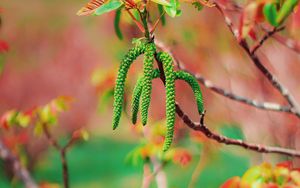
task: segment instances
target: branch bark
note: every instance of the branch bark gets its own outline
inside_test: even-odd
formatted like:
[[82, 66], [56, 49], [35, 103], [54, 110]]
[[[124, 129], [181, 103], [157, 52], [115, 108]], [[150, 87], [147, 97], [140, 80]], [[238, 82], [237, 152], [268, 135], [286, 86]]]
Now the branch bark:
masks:
[[46, 124], [43, 124], [43, 130], [48, 141], [50, 145], [51, 145], [59, 152], [61, 160], [63, 174], [63, 178], [64, 188], [69, 188], [69, 173], [67, 161], [66, 152], [68, 148], [69, 147], [70, 147], [74, 140], [72, 139], [70, 139], [68, 143], [64, 147], [60, 146], [58, 142], [54, 138], [48, 128]]
[[[222, 15], [228, 27], [233, 34], [234, 36], [237, 40], [239, 44], [244, 50], [251, 60], [261, 73], [265, 76], [275, 89], [277, 89], [290, 105], [291, 107], [291, 112], [299, 118], [300, 118], [300, 109], [299, 105], [295, 99], [284, 85], [278, 81], [277, 77], [270, 72], [262, 63], [258, 56], [257, 56], [255, 52], [256, 50], [252, 51], [250, 49], [247, 43], [244, 39], [239, 39], [240, 34], [239, 34], [237, 29], [235, 29], [231, 20], [226, 14], [223, 10], [221, 5], [217, 3], [216, 2], [216, 7]], [[275, 31], [270, 33], [271, 35], [267, 35], [263, 40], [264, 41], [266, 40], [272, 35], [275, 34], [276, 29]], [[259, 47], [259, 44], [258, 46], [257, 50]]]
[[207, 88], [211, 90], [216, 93], [235, 101], [243, 103], [254, 107], [260, 109], [270, 111], [275, 111], [292, 113], [291, 107], [289, 106], [283, 106], [279, 104], [271, 102], [260, 102], [256, 100], [241, 96], [233, 93], [223, 88], [216, 86], [212, 81], [208, 80], [201, 75], [197, 73], [195, 74], [186, 69], [182, 64], [174, 55], [171, 50], [164, 45], [161, 41], [156, 40], [156, 45], [162, 50], [169, 53], [172, 56], [173, 60], [179, 69], [188, 72], [196, 77], [198, 81], [204, 85]]
[[[256, 144], [248, 143], [241, 140], [237, 140], [226, 137], [218, 134], [212, 131], [205, 125], [204, 120], [204, 114], [202, 114], [199, 123], [194, 122], [190, 119], [188, 115], [184, 113], [179, 104], [176, 101], [176, 113], [188, 127], [196, 131], [202, 132], [205, 136], [211, 139], [216, 141], [216, 142], [228, 145], [233, 145], [245, 148], [245, 149], [250, 150], [261, 153], [275, 153], [295, 157], [300, 157], [300, 151], [289, 149], [277, 147], [267, 146]], [[260, 63], [258, 57], [256, 61], [252, 58], [257, 56], [251, 53], [247, 45], [247, 52], [251, 58], [261, 71], [263, 69], [270, 74], [264, 74], [267, 78], [271, 78], [273, 86], [277, 88], [281, 93], [288, 101], [291, 97], [287, 90], [282, 88], [284, 87], [278, 82], [276, 78], [274, 82], [274, 76]], [[236, 38], [240, 37], [239, 36], [238, 30], [234, 29], [233, 25], [231, 21], [222, 10], [220, 5], [216, 4], [217, 9], [221, 12], [225, 19], [225, 21], [229, 28]], [[156, 61], [159, 68], [161, 74], [160, 77], [163, 83], [165, 84], [165, 76], [162, 64], [157, 57]], [[154, 40], [154, 37], [150, 39], [149, 34], [145, 34], [146, 39], [150, 40]], [[243, 39], [239, 44], [243, 47]], [[145, 17], [144, 24], [145, 22], [147, 26], [147, 21]], [[294, 102], [290, 105], [294, 108]]]
[[[300, 151], [296, 151], [296, 150], [277, 147], [267, 146], [255, 144], [248, 143], [241, 140], [237, 140], [226, 137], [213, 132], [204, 124], [204, 115], [201, 116], [201, 119], [199, 123], [194, 122], [190, 119], [188, 115], [187, 116], [176, 101], [176, 112], [177, 114], [188, 127], [196, 131], [202, 132], [205, 136], [219, 143], [222, 143], [228, 145], [235, 145], [243, 148], [261, 153], [274, 153], [295, 157], [300, 157]], [[164, 74], [164, 70], [160, 68], [159, 68], [161, 72], [161, 79], [163, 83], [165, 83]], [[162, 67], [162, 62], [160, 62], [157, 57], [156, 60], [158, 64], [158, 67]]]
[[27, 169], [22, 165], [17, 157], [11, 153], [11, 152], [0, 140], [0, 157], [5, 161], [10, 161], [12, 164], [12, 169], [15, 176], [21, 180], [24, 184], [26, 188], [38, 188], [38, 186], [31, 176], [31, 175]]

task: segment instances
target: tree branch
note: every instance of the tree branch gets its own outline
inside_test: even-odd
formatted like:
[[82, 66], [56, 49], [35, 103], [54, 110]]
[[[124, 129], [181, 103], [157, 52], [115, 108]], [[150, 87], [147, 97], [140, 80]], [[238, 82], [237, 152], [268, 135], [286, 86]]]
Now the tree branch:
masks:
[[251, 51], [251, 54], [254, 54], [264, 43], [265, 42], [271, 37], [277, 33], [277, 32], [281, 31], [286, 27], [282, 27], [278, 28], [277, 27], [273, 28], [273, 30], [269, 31], [266, 30], [265, 32], [266, 32], [264, 36], [254, 45], [250, 51]]
[[31, 176], [28, 170], [23, 166], [22, 165], [16, 156], [14, 156], [8, 148], [0, 141], [0, 157], [5, 161], [9, 161], [12, 163], [12, 167], [14, 175], [21, 180], [24, 184], [26, 188], [38, 188], [38, 186]]
[[[248, 143], [241, 140], [237, 140], [229, 138], [226, 137], [213, 132], [210, 130], [208, 128], [204, 123], [204, 116], [201, 116], [201, 120], [200, 123], [196, 123], [191, 120], [188, 115], [187, 116], [176, 101], [176, 112], [177, 114], [183, 121], [188, 127], [196, 131], [202, 132], [205, 136], [219, 143], [222, 143], [228, 145], [235, 145], [243, 148], [261, 153], [275, 153], [290, 156], [296, 157], [300, 157], [300, 150], [299, 152], [295, 150], [282, 148], [278, 147], [273, 147], [269, 146], [259, 145]], [[158, 59], [156, 59], [157, 63], [158, 63], [158, 67], [162, 67], [162, 62], [158, 61]], [[164, 78], [160, 78], [164, 84], [165, 82]], [[163, 75], [164, 73], [164, 69], [160, 70]]]
[[287, 101], [291, 106], [292, 107], [291, 112], [297, 116], [299, 118], [300, 118], [300, 114], [299, 105], [292, 95], [289, 93], [288, 89], [283, 86], [278, 80], [276, 76], [271, 73], [262, 63], [261, 61], [255, 53], [251, 53], [249, 49], [248, 45], [245, 40], [240, 41], [240, 45], [246, 52], [251, 59], [254, 64], [260, 71], [268, 80], [273, 86], [273, 87], [277, 89], [280, 93]]
[[[241, 96], [235, 94], [229, 91], [217, 86], [210, 81], [206, 79], [202, 76], [199, 73], [195, 74], [186, 69], [181, 63], [174, 55], [169, 48], [164, 45], [161, 41], [156, 40], [156, 45], [162, 50], [167, 52], [172, 56], [173, 60], [179, 69], [188, 72], [196, 77], [198, 81], [204, 85], [207, 88], [218, 94], [219, 94], [232, 100], [240, 102], [254, 107], [259, 109], [271, 111], [276, 111], [292, 113], [290, 106], [283, 106], [279, 104], [275, 103], [267, 102], [259, 102], [253, 99], [251, 99]], [[161, 68], [160, 71], [162, 70]]]
[[287, 38], [278, 34], [276, 34], [272, 36], [275, 40], [287, 47], [294, 51], [295, 51], [295, 52], [300, 54], [300, 42]]
[[[300, 150], [299, 152], [295, 150], [282, 148], [278, 147], [273, 147], [269, 146], [259, 145], [248, 143], [241, 140], [237, 140], [229, 138], [226, 137], [213, 132], [204, 124], [204, 114], [201, 115], [200, 123], [196, 123], [191, 120], [183, 111], [177, 102], [176, 103], [176, 112], [177, 114], [183, 121], [188, 127], [196, 131], [202, 132], [205, 136], [219, 143], [222, 143], [228, 145], [235, 145], [243, 148], [261, 153], [275, 153], [290, 156], [296, 157], [300, 157]], [[160, 78], [165, 85], [165, 76], [162, 64], [162, 61], [161, 63], [157, 57], [156, 60], [161, 74]], [[236, 38], [239, 36], [237, 30], [234, 30], [233, 27], [231, 20], [227, 17], [225, 17], [225, 20], [230, 29]], [[149, 34], [145, 33], [145, 36], [148, 41], [153, 40], [154, 40], [154, 37], [150, 38]], [[148, 22], [146, 17], [142, 17], [144, 25], [145, 26]], [[221, 12], [224, 16], [226, 15], [224, 13], [218, 4], [216, 6]]]
[[262, 63], [261, 61], [255, 53], [251, 51], [247, 43], [244, 39], [239, 40], [239, 35], [241, 35], [235, 31], [238, 31], [234, 29], [231, 19], [229, 18], [221, 8], [222, 6], [217, 3], [216, 2], [216, 6], [224, 18], [227, 25], [230, 30], [238, 41], [240, 46], [243, 48], [254, 64], [260, 71], [268, 80], [272, 85], [273, 87], [277, 89], [290, 105], [291, 107], [291, 112], [297, 116], [299, 119], [300, 117], [300, 109], [299, 105], [292, 95], [289, 92], [278, 80], [276, 76], [271, 73]]
[[50, 144], [51, 145], [59, 152], [61, 160], [63, 175], [64, 188], [69, 188], [69, 173], [67, 161], [66, 154], [67, 149], [70, 147], [74, 140], [75, 139], [70, 139], [69, 141], [64, 147], [60, 146], [58, 142], [54, 138], [48, 128], [46, 124], [43, 124], [43, 130], [46, 136], [46, 137]]
[[235, 101], [237, 101], [254, 107], [260, 109], [269, 111], [273, 111], [286, 112], [290, 113], [292, 112], [290, 107], [288, 106], [283, 106], [279, 104], [270, 102], [261, 102], [241, 96], [237, 95], [222, 88], [215, 85], [210, 81], [206, 79], [202, 76], [199, 74], [195, 74], [197, 75], [194, 75], [200, 83], [202, 83], [206, 88], [210, 89], [216, 93], [217, 93]]
[[245, 148], [246, 149], [254, 151], [261, 153], [275, 153], [293, 157], [300, 157], [300, 151], [289, 149], [277, 147], [267, 146], [249, 143], [245, 142], [241, 140], [237, 140], [226, 137], [213, 132], [203, 123], [203, 124], [193, 122], [182, 110], [178, 104], [176, 104], [176, 110], [177, 114], [183, 121], [188, 127], [196, 131], [202, 132], [205, 136], [219, 143], [222, 143], [228, 145], [234, 145]]

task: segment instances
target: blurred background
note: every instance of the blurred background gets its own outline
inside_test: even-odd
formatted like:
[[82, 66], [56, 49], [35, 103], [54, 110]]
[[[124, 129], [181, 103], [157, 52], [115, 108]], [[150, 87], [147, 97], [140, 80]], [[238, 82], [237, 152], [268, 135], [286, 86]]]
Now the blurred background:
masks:
[[[132, 159], [132, 152], [150, 139], [145, 132], [164, 126], [165, 113], [164, 106], [164, 88], [159, 80], [154, 81], [150, 113], [150, 121], [148, 126], [144, 128], [139, 124], [133, 127], [129, 118], [124, 112], [119, 129], [111, 131], [112, 101], [111, 93], [120, 60], [130, 47], [132, 38], [138, 38], [142, 35], [126, 14], [122, 12], [121, 28], [125, 38], [121, 41], [116, 37], [113, 26], [114, 12], [98, 16], [78, 17], [75, 13], [88, 2], [84, 0], [28, 0], [24, 3], [12, 0], [2, 0], [0, 4], [2, 21], [0, 35], [9, 45], [9, 50], [4, 56], [4, 65], [0, 78], [0, 114], [12, 109], [25, 110], [48, 103], [52, 99], [62, 95], [74, 98], [69, 110], [60, 116], [58, 124], [52, 128], [52, 132], [62, 144], [75, 129], [84, 128], [90, 132], [89, 141], [79, 142], [70, 148], [68, 155], [71, 187], [140, 187], [143, 179], [144, 165], [137, 159]], [[165, 43], [191, 72], [200, 74], [217, 85], [237, 94], [257, 100], [287, 104], [284, 100], [256, 68], [238, 45], [226, 26], [222, 17], [216, 9], [205, 8], [199, 13], [193, 6], [182, 3], [183, 16], [173, 19], [168, 16], [166, 26], [159, 25], [156, 31], [156, 38]], [[236, 147], [224, 146], [208, 140], [202, 135], [189, 130], [180, 119], [176, 119], [175, 141], [173, 145], [175, 153], [164, 168], [169, 187], [188, 187], [192, 180], [198, 187], [218, 187], [228, 178], [241, 175], [251, 166], [266, 161], [274, 164], [289, 159], [278, 155], [259, 154]], [[206, 122], [211, 129], [230, 137], [244, 139], [248, 142], [300, 149], [300, 120], [287, 113], [269, 112], [247, 106], [214, 93], [201, 85], [207, 113]], [[263, 62], [300, 102], [300, 56], [272, 39], [257, 52], [263, 57]], [[61, 166], [57, 152], [49, 146], [44, 136], [36, 137], [29, 128], [26, 143], [24, 147], [28, 167], [37, 181], [61, 185]], [[199, 120], [192, 91], [184, 82], [177, 82], [176, 87], [176, 98], [188, 115], [195, 121]], [[139, 58], [130, 71], [127, 83], [126, 98], [130, 105], [132, 89], [141, 71], [142, 58]], [[283, 34], [300, 41], [299, 12], [298, 17], [294, 16], [288, 23], [288, 28]], [[0, 161], [0, 187], [14, 187], [19, 185], [16, 181], [11, 180], [4, 163]], [[199, 175], [193, 180], [196, 166], [200, 167]], [[14, 134], [0, 130], [0, 136]], [[299, 167], [299, 161], [294, 160], [294, 166]], [[130, 112], [129, 104], [124, 111]], [[155, 180], [150, 186], [156, 187]]]

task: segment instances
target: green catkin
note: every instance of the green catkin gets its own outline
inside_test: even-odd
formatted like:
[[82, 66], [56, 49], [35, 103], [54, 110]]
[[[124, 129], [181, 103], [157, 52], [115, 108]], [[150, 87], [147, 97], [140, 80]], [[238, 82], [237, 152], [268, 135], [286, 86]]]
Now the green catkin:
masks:
[[142, 91], [142, 87], [143, 77], [140, 77], [137, 82], [134, 88], [133, 92], [132, 101], [131, 110], [132, 114], [131, 119], [133, 124], [136, 124], [137, 120], [137, 116], [139, 108], [140, 98]]
[[165, 79], [166, 97], [166, 118], [167, 128], [164, 145], [163, 146], [163, 150], [164, 152], [168, 150], [169, 149], [173, 139], [174, 130], [175, 118], [175, 109], [176, 111], [175, 102], [175, 76], [173, 67], [172, 58], [168, 53], [162, 52], [157, 55], [158, 60], [162, 62], [165, 75]]
[[[143, 81], [143, 77], [140, 77], [137, 82], [135, 87], [133, 91], [131, 110], [132, 114], [132, 123], [135, 124], [136, 124], [137, 120], [137, 116], [139, 108], [140, 98], [142, 91]], [[160, 71], [157, 69], [155, 69], [152, 74], [152, 79], [158, 78], [160, 75]]]
[[121, 62], [119, 69], [114, 91], [114, 95], [113, 114], [113, 129], [116, 129], [118, 126], [120, 121], [124, 100], [124, 90], [125, 82], [127, 75], [130, 66], [133, 62], [139, 55], [143, 54], [145, 50], [145, 44], [141, 44], [137, 46], [131, 49], [130, 49]]
[[142, 98], [141, 106], [142, 124], [145, 125], [147, 124], [148, 115], [148, 111], [150, 104], [151, 99], [152, 83], [152, 78], [153, 66], [154, 56], [156, 49], [155, 44], [151, 42], [152, 43], [147, 43], [145, 49], [144, 61], [144, 65], [143, 69], [144, 74], [142, 86], [143, 87], [141, 96]]
[[179, 71], [175, 72], [176, 79], [178, 79], [183, 80], [189, 84], [192, 89], [194, 93], [195, 98], [196, 98], [198, 110], [199, 114], [202, 114], [204, 110], [203, 99], [202, 92], [197, 80], [194, 76], [187, 72], [182, 71]]

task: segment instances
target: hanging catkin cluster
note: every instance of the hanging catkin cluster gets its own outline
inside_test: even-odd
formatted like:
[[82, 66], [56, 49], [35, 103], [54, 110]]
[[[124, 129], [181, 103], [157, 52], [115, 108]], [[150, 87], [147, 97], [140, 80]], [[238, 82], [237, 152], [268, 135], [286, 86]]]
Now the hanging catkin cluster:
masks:
[[[160, 77], [160, 70], [152, 68], [155, 57], [156, 47], [152, 41], [148, 43], [142, 43], [130, 50], [125, 56], [121, 63], [118, 74], [114, 94], [113, 126], [113, 129], [117, 128], [120, 121], [124, 99], [124, 87], [129, 67], [137, 57], [144, 53], [144, 57], [143, 76], [139, 78], [133, 91], [131, 110], [132, 114], [132, 122], [134, 125], [137, 121], [137, 117], [140, 105], [140, 99], [141, 101], [141, 108], [142, 124], [146, 126], [148, 117], [148, 111], [151, 99], [152, 83], [153, 79]], [[167, 128], [164, 145], [163, 146], [163, 151], [167, 151], [169, 149], [173, 139], [176, 109], [175, 102], [175, 80], [182, 80], [189, 84], [193, 91], [196, 99], [199, 114], [202, 114], [204, 110], [203, 103], [203, 99], [200, 87], [195, 77], [187, 72], [181, 71], [174, 71], [172, 57], [168, 53], [162, 52], [156, 53], [156, 59], [162, 63], [165, 77], [166, 101], [166, 118]]]

